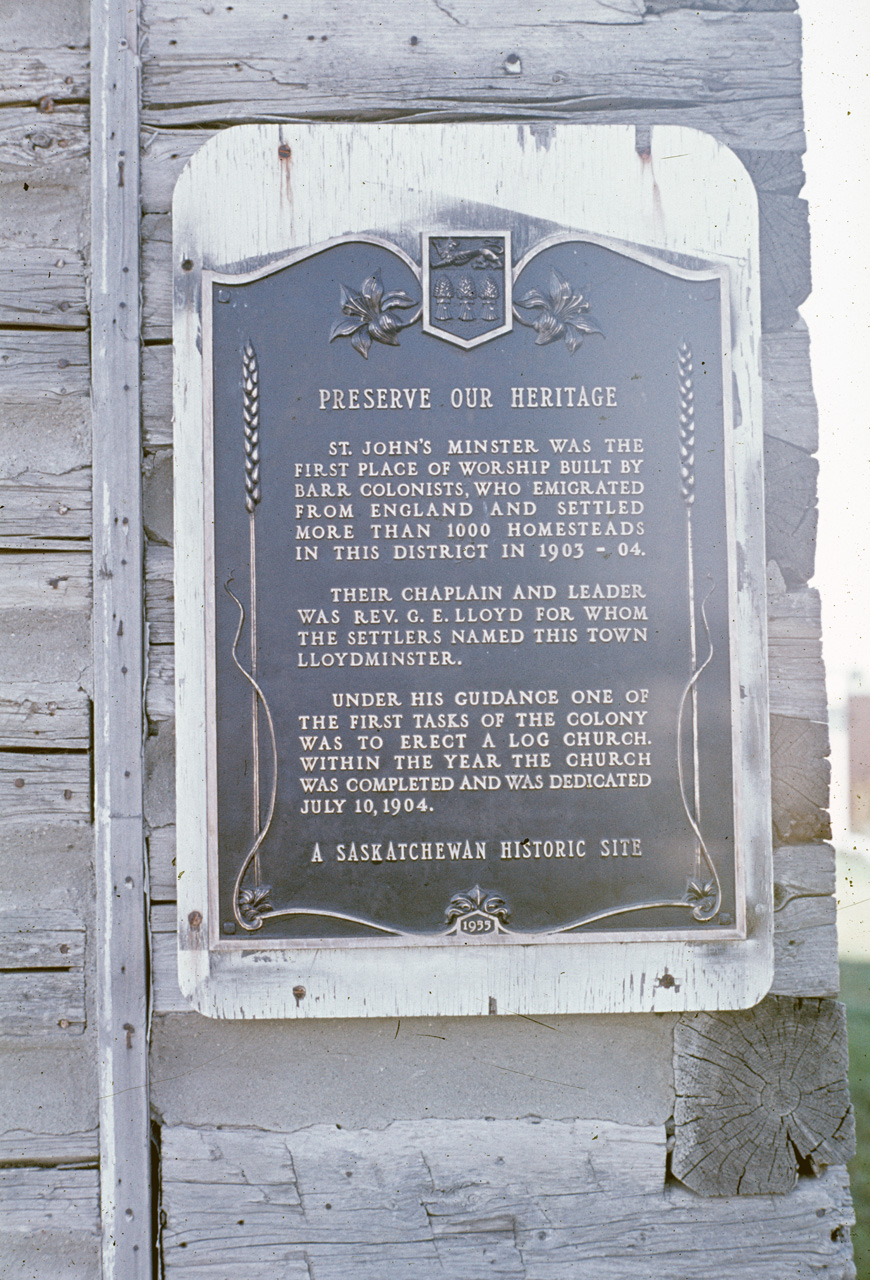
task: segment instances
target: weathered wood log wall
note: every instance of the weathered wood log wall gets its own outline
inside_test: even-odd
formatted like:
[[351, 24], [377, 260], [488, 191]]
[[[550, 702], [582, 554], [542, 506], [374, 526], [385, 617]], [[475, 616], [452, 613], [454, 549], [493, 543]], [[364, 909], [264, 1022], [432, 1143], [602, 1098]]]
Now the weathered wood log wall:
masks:
[[[162, 1134], [163, 1265], [167, 1276], [222, 1276], [231, 1272], [254, 1277], [347, 1275], [572, 1277], [707, 1276], [714, 1246], [716, 1276], [853, 1276], [848, 1236], [850, 1119], [841, 1086], [833, 853], [827, 842], [827, 737], [818, 598], [813, 588], [817, 427], [806, 329], [796, 310], [810, 290], [807, 215], [803, 200], [800, 22], [793, 0], [552, 0], [530, 7], [521, 0], [380, 3], [141, 0], [141, 399], [145, 617], [148, 625], [145, 821], [152, 903], [152, 1112]], [[215, 131], [240, 121], [335, 120], [402, 121], [511, 119], [635, 124], [677, 123], [707, 130], [734, 149], [753, 176], [760, 198], [777, 962], [772, 998], [749, 1014], [417, 1021], [306, 1024], [210, 1022], [186, 1011], [175, 981], [170, 194], [186, 159]], [[91, 793], [89, 289], [87, 0], [44, 0], [18, 7], [0, 32], [5, 74], [0, 92], [0, 403], [5, 424], [0, 471], [0, 856], [11, 893], [1, 925], [0, 1041], [6, 1062], [0, 1147], [8, 1256], [42, 1276], [61, 1274], [60, 1250], [81, 1276], [99, 1275]], [[746, 1120], [711, 1140], [694, 1104], [703, 1090]], [[764, 1173], [756, 1153], [777, 1134], [784, 1157]], [[763, 1059], [764, 1025], [783, 1034], [782, 1056]], [[827, 1028], [830, 1052], [803, 1052]], [[806, 1122], [821, 1088], [828, 1110]]]
[[91, 822], [91, 440], [89, 394], [89, 14], [87, 4], [47, 0], [39, 5], [6, 6], [0, 28], [0, 335], [0, 874], [4, 890], [0, 926], [0, 1256], [9, 1274], [99, 1276], [98, 1096], [94, 1026], [93, 833]]

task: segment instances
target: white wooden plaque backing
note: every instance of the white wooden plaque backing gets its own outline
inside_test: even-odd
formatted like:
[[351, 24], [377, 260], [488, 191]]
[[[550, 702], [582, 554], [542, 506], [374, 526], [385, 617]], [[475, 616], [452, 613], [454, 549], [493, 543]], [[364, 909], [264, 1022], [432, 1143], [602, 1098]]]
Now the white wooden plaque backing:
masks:
[[[757, 203], [752, 182], [735, 155], [705, 133], [673, 127], [652, 128], [649, 148], [637, 149], [635, 129], [621, 126], [432, 125], [245, 125], [219, 133], [193, 157], [176, 185], [173, 207], [174, 261], [178, 957], [180, 988], [198, 1011], [218, 1017], [305, 1017], [522, 1014], [743, 1008], [757, 1003], [771, 986], [773, 963], [768, 724]], [[277, 941], [227, 924], [219, 909], [215, 869], [214, 590], [210, 575], [215, 517], [210, 435], [212, 419], [211, 290], [216, 281], [255, 280], [348, 235], [394, 246], [411, 265], [420, 260], [420, 231], [440, 231], [462, 206], [469, 210], [464, 227], [484, 233], [516, 216], [537, 221], [555, 244], [569, 236], [615, 249], [636, 261], [654, 263], [678, 277], [719, 280], [723, 300], [725, 440], [731, 618], [731, 744], [734, 768], [735, 911], [714, 931], [645, 928], [636, 918], [625, 928], [480, 939], [457, 933], [441, 945], [404, 935], [343, 942], [330, 937]]]

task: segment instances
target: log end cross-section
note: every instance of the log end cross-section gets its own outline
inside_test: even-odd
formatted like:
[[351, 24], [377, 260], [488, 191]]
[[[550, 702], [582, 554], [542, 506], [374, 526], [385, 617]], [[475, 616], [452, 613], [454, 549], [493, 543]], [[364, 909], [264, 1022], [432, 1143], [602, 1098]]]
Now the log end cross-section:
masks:
[[821, 1166], [846, 1163], [855, 1152], [854, 1116], [848, 1100], [845, 1006], [832, 1000], [769, 997], [753, 1009], [739, 1012], [685, 1015], [675, 1027], [675, 1141], [671, 1172], [693, 1191], [710, 1196], [788, 1193], [794, 1188], [800, 1171], [817, 1171]]

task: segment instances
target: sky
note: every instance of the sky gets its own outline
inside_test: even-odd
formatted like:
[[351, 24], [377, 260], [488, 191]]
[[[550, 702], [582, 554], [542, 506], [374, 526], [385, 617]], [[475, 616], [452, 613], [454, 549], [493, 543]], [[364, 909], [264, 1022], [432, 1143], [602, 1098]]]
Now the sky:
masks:
[[837, 845], [844, 843], [847, 823], [845, 699], [849, 690], [870, 694], [870, 418], [866, 385], [870, 358], [870, 256], [867, 237], [870, 200], [870, 14], [862, 0], [801, 0], [800, 11], [804, 26], [804, 82], [807, 140], [805, 197], [809, 200], [812, 244], [813, 292], [800, 311], [810, 328], [814, 384], [820, 412], [819, 488], [820, 524], [814, 585], [822, 594], [824, 642], [832, 736], [832, 814]]
[[866, 386], [870, 354], [870, 257], [867, 239], [870, 192], [870, 78], [870, 14], [860, 0], [801, 0], [800, 10], [804, 24], [804, 76], [808, 150], [806, 160], [808, 179], [803, 193], [810, 202], [813, 278], [813, 294], [800, 311], [810, 327], [814, 382], [820, 410], [820, 528], [815, 585], [822, 591], [829, 693], [832, 703], [843, 697], [852, 672], [861, 673], [864, 691], [870, 693], [870, 565], [867, 548], [870, 525], [870, 418]]

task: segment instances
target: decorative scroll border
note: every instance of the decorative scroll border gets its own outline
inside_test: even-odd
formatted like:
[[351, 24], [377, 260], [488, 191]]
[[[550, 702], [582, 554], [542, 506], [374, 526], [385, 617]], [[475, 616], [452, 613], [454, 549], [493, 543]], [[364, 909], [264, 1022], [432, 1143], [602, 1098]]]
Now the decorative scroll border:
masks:
[[[696, 841], [695, 869], [682, 897], [629, 904], [592, 913], [552, 930], [526, 931], [508, 929], [510, 909], [498, 893], [484, 893], [479, 886], [452, 897], [445, 912], [447, 926], [440, 934], [445, 937], [471, 932], [470, 922], [486, 923], [482, 935], [532, 939], [555, 937], [616, 917], [652, 909], [688, 909], [697, 923], [714, 924], [721, 910], [722, 883], [701, 831], [698, 683], [715, 656], [705, 607], [716, 586], [712, 583], [699, 608], [709, 649], [703, 663], [698, 664], [693, 519], [695, 496], [695, 418], [692, 351], [684, 340], [677, 354], [679, 402], [678, 428], [681, 491], [686, 513], [687, 581], [691, 672], [678, 706], [676, 757], [681, 800]], [[401, 930], [349, 913], [302, 907], [273, 908], [270, 885], [262, 883], [260, 851], [272, 824], [277, 796], [278, 771], [276, 733], [267, 700], [257, 680], [256, 512], [261, 500], [259, 441], [259, 361], [249, 339], [242, 353], [245, 505], [249, 516], [250, 615], [250, 672], [241, 665], [237, 651], [246, 620], [244, 607], [227, 582], [224, 587], [239, 609], [239, 620], [231, 649], [232, 661], [251, 687], [253, 801], [252, 808], [253, 839], [236, 874], [233, 892], [234, 922], [246, 933], [258, 932], [267, 920], [300, 916], [338, 920], [371, 929], [392, 939], [431, 939], [433, 934]], [[329, 340], [350, 335], [357, 350], [366, 357], [372, 339], [397, 346], [396, 332], [421, 318], [418, 310], [402, 323], [389, 315], [390, 309], [415, 307], [415, 302], [399, 291], [384, 295], [379, 270], [365, 281], [358, 295], [342, 287], [342, 310], [358, 322], [335, 322]], [[600, 333], [582, 291], [575, 295], [570, 285], [553, 271], [547, 298], [533, 290], [521, 302], [565, 321], [557, 332], [539, 332], [536, 342], [540, 346], [564, 336], [572, 355], [585, 333]], [[265, 822], [261, 817], [260, 708], [267, 723], [272, 759], [271, 782]], [[693, 804], [687, 798], [683, 751], [683, 726], [687, 704], [691, 706]], [[577, 237], [549, 237], [525, 255], [513, 270], [513, 281], [530, 261], [551, 244]], [[363, 351], [356, 341], [363, 327], [369, 340]], [[252, 865], [254, 884], [244, 885]], [[334, 243], [358, 241], [359, 237], [347, 236]], [[572, 318], [558, 316], [560, 304]], [[401, 249], [385, 244], [404, 259]], [[538, 329], [538, 323], [521, 322]]]

